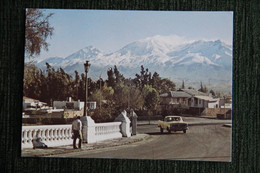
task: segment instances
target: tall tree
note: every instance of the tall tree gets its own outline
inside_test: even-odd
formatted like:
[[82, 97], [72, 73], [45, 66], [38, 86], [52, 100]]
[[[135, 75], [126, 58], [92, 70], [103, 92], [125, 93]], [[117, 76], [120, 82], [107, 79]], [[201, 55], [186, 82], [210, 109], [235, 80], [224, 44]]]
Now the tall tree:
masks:
[[212, 95], [212, 96], [216, 96], [216, 94], [212, 88], [209, 93], [213, 94]]
[[144, 69], [143, 65], [141, 65], [141, 68], [140, 75], [138, 74], [136, 74], [136, 79], [135, 77], [134, 81], [137, 87], [141, 90], [142, 90], [145, 85], [150, 85], [151, 83], [151, 71], [150, 73], [148, 68]]
[[185, 85], [183, 80], [182, 83], [182, 87], [180, 88], [185, 89]]
[[175, 91], [176, 90], [176, 86], [175, 83], [170, 80], [170, 79], [165, 78], [161, 80], [160, 83], [161, 83], [160, 86], [159, 93], [163, 93], [171, 91]]
[[110, 68], [107, 72], [108, 79], [107, 80], [107, 85], [113, 88], [114, 90], [115, 86], [115, 82], [116, 84], [114, 72], [112, 68]]
[[124, 80], [124, 76], [120, 73], [116, 65], [114, 67], [114, 72], [116, 85], [120, 85]]
[[157, 105], [159, 102], [159, 94], [157, 90], [150, 85], [145, 85], [142, 91], [142, 94], [144, 98], [144, 106], [148, 109], [155, 109]]
[[208, 91], [207, 87], [205, 85], [204, 87], [201, 81], [200, 89], [198, 91], [205, 93], [209, 92]]
[[52, 35], [53, 33], [54, 28], [50, 26], [49, 22], [49, 18], [54, 14], [52, 13], [45, 15], [42, 10], [38, 9], [33, 9], [31, 8], [26, 10], [26, 21], [25, 26], [26, 24], [25, 37], [25, 51], [28, 57], [32, 57], [35, 55], [39, 55], [43, 47], [46, 51], [47, 50], [49, 45], [46, 41], [46, 39]]
[[158, 73], [156, 72], [154, 72], [154, 73], [151, 80], [151, 84], [153, 87], [154, 88], [158, 91], [160, 90], [160, 83], [161, 79]]

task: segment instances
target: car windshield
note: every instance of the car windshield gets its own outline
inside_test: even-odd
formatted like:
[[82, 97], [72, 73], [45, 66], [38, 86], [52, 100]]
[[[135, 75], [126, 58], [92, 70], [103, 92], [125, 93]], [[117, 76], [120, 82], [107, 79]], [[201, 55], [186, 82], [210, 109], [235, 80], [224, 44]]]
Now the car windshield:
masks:
[[167, 122], [172, 121], [180, 121], [180, 118], [178, 117], [167, 117], [166, 120]]
[[172, 121], [172, 118], [170, 117], [169, 116], [166, 120], [167, 122]]

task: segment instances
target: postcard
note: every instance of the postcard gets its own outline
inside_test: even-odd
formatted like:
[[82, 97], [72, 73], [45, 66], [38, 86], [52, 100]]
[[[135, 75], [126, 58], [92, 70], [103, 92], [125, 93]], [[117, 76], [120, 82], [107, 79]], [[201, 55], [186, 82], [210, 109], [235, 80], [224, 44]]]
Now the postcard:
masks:
[[108, 158], [174, 160], [218, 161], [225, 162], [231, 162], [232, 130], [232, 111], [233, 11], [162, 11], [106, 10], [35, 9], [26, 8], [25, 34], [24, 75], [21, 153], [23, 157], [55, 157], [78, 158]]

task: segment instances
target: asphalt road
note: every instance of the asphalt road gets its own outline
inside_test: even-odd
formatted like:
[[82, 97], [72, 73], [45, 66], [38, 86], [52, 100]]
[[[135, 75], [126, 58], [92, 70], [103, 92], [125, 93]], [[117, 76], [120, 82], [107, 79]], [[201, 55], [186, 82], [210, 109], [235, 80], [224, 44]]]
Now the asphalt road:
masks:
[[217, 125], [202, 125], [190, 126], [186, 134], [182, 132], [173, 132], [170, 134], [166, 133], [160, 134], [158, 126], [153, 124], [151, 125], [138, 125], [138, 133], [145, 133], [150, 135], [150, 137], [143, 141], [117, 147], [113, 147], [81, 152], [75, 153], [70, 153], [57, 156], [58, 157], [66, 157], [89, 158], [116, 158], [139, 159], [159, 159], [182, 160], [192, 160], [215, 161], [231, 161], [231, 128], [225, 127], [219, 124]]

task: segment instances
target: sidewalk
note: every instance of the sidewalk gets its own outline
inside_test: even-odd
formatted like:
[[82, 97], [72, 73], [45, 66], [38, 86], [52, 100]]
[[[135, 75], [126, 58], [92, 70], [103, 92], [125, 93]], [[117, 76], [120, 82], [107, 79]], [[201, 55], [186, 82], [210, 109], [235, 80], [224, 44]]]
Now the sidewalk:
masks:
[[[139, 142], [144, 140], [149, 139], [149, 135], [145, 134], [137, 134], [137, 135], [126, 138], [128, 137], [126, 137], [109, 140], [102, 141], [95, 143], [92, 144], [82, 143], [82, 148], [80, 149], [73, 149], [73, 147], [71, 143], [71, 145], [55, 147], [50, 147], [46, 149], [34, 149], [30, 148], [22, 149], [21, 154], [22, 157], [33, 157], [54, 156], [57, 154], [62, 154], [66, 153], [79, 152], [88, 150], [92, 150], [102, 148], [112, 147], [130, 144], [135, 142]], [[72, 139], [71, 142], [72, 143]]]

